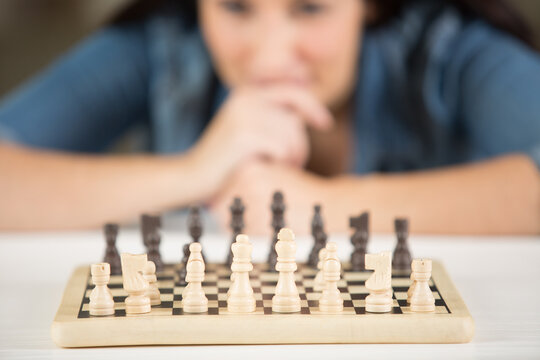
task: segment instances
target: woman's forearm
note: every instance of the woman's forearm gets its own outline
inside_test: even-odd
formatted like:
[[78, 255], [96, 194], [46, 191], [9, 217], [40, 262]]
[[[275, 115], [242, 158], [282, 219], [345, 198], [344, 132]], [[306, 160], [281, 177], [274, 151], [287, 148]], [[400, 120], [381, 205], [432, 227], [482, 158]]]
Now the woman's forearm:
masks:
[[[371, 224], [374, 231], [393, 232], [393, 218], [403, 216], [411, 219], [411, 231], [419, 233], [476, 234], [540, 234], [540, 176], [536, 165], [525, 155], [509, 155], [482, 162], [434, 170], [392, 175], [376, 175], [365, 177], [344, 176], [333, 181], [332, 199], [328, 203], [334, 210], [327, 213], [342, 214], [355, 214], [365, 209], [371, 211]], [[333, 219], [334, 223], [343, 220]]]
[[107, 221], [123, 221], [133, 219], [141, 213], [165, 210], [173, 207], [185, 205], [206, 198], [215, 186], [211, 177], [201, 173], [189, 155], [153, 156], [146, 155], [106, 156], [77, 155], [27, 149], [12, 145], [0, 144], [0, 229], [62, 229], [92, 227], [99, 226]]

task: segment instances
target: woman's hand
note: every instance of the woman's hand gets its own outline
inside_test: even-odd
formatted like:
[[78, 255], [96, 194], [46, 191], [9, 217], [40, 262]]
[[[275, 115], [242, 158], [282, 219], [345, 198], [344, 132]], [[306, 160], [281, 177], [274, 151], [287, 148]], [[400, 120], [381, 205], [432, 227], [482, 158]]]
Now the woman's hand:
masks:
[[253, 161], [248, 164], [239, 168], [226, 184], [213, 199], [210, 204], [210, 209], [224, 229], [228, 228], [230, 220], [230, 212], [229, 207], [236, 196], [241, 197], [246, 209], [244, 213], [245, 228], [244, 232], [251, 235], [268, 235], [272, 233], [271, 224], [271, 208], [272, 194], [277, 190], [283, 191], [286, 206], [285, 215], [285, 222], [287, 227], [291, 227], [297, 234], [308, 234], [313, 213], [313, 205], [318, 203], [323, 205], [323, 215], [325, 211], [324, 205], [330, 198], [331, 187], [330, 181], [289, 165], [264, 161]]
[[213, 179], [212, 185], [216, 192], [230, 174], [240, 165], [258, 159], [264, 159], [290, 165], [294, 167], [300, 167], [305, 164], [309, 155], [309, 145], [307, 131], [307, 125], [320, 130], [331, 128], [333, 121], [330, 112], [310, 93], [301, 87], [276, 85], [262, 88], [246, 88], [238, 89], [231, 94], [210, 124], [200, 140], [190, 153], [195, 165], [204, 167], [203, 176]]

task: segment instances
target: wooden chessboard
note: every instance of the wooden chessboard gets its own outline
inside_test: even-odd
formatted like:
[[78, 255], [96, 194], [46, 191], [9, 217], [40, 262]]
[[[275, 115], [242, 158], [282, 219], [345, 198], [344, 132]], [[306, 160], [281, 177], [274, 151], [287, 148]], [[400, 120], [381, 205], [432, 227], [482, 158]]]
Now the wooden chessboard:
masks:
[[274, 344], [297, 343], [461, 343], [470, 341], [474, 333], [474, 322], [458, 292], [441, 264], [434, 261], [430, 287], [436, 300], [436, 311], [432, 313], [412, 313], [407, 305], [406, 293], [410, 283], [408, 274], [393, 274], [392, 281], [394, 304], [391, 312], [384, 314], [365, 313], [365, 297], [369, 294], [364, 284], [371, 272], [347, 272], [348, 265], [344, 264], [342, 278], [338, 285], [344, 300], [344, 312], [339, 314], [323, 314], [318, 309], [319, 292], [315, 292], [312, 288], [316, 270], [300, 264], [296, 274], [296, 283], [300, 294], [302, 306], [300, 313], [288, 314], [272, 313], [271, 301], [279, 274], [266, 271], [266, 264], [255, 264], [250, 278], [256, 299], [256, 312], [249, 314], [228, 314], [226, 298], [230, 283], [230, 268], [220, 264], [207, 264], [203, 288], [209, 301], [208, 313], [201, 314], [187, 314], [182, 311], [181, 293], [184, 287], [179, 285], [175, 266], [167, 265], [163, 272], [157, 274], [162, 304], [152, 308], [151, 313], [142, 315], [126, 315], [124, 301], [128, 294], [123, 290], [121, 276], [112, 276], [109, 286], [115, 301], [115, 314], [107, 317], [89, 316], [89, 296], [93, 287], [88, 266], [77, 268], [69, 281], [52, 326], [52, 338], [57, 345], [67, 347], [185, 344]]

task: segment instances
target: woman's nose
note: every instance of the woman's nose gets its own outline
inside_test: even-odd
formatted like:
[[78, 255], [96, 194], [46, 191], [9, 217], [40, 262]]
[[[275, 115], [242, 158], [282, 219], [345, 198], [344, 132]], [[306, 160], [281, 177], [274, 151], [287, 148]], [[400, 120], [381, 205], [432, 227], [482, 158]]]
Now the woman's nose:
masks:
[[295, 80], [298, 74], [299, 60], [296, 53], [296, 36], [294, 27], [286, 21], [273, 20], [275, 21], [268, 21], [259, 27], [254, 40], [255, 44], [249, 64], [251, 79], [258, 84], [266, 84], [281, 81], [286, 81]]

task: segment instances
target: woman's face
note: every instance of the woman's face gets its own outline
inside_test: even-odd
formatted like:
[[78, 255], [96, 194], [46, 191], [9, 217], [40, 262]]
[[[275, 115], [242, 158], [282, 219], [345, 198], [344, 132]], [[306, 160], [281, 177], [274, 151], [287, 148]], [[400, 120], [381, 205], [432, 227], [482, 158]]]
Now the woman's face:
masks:
[[200, 21], [205, 40], [219, 76], [226, 86], [232, 89], [246, 85], [264, 86], [279, 83], [294, 84], [305, 87], [312, 91], [318, 99], [330, 108], [339, 107], [348, 100], [354, 88], [357, 62], [365, 8], [363, 0], [199, 0]]

